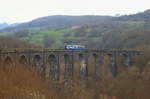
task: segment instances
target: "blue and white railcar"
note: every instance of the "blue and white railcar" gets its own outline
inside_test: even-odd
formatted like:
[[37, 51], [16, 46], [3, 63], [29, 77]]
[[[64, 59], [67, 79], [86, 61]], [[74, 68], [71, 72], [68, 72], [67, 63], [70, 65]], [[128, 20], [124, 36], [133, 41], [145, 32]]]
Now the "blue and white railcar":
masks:
[[70, 50], [85, 50], [85, 46], [83, 45], [65, 45], [65, 49]]

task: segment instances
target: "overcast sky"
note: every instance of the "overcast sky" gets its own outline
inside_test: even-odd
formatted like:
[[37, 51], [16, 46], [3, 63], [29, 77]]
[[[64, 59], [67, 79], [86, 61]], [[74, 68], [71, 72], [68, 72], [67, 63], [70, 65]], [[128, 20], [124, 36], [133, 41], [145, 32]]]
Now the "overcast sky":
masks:
[[131, 14], [143, 11], [147, 9], [150, 9], [150, 1], [148, 0], [0, 0], [0, 22], [7, 22], [11, 23], [20, 22], [24, 22], [29, 21], [36, 18], [44, 16], [53, 15], [111, 15], [120, 14], [122, 15], [127, 14]]

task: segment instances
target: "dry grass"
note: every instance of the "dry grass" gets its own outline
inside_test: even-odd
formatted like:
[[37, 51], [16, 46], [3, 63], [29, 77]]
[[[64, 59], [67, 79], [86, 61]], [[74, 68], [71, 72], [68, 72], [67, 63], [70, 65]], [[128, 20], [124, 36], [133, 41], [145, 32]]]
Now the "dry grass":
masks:
[[59, 97], [58, 93], [57, 93], [48, 87], [48, 83], [47, 82], [40, 79], [39, 75], [32, 71], [21, 65], [17, 65], [17, 67], [12, 71], [7, 70], [3, 71], [1, 68], [0, 73], [0, 99], [60, 99], [57, 97]]

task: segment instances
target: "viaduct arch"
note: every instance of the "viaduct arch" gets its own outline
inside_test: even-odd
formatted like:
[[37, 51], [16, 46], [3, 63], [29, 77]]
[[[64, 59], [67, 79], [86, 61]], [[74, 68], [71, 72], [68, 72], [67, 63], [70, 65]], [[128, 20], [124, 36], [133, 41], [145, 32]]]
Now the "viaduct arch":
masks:
[[29, 65], [34, 67], [39, 74], [43, 74], [48, 76], [48, 79], [52, 79], [53, 80], [58, 81], [60, 77], [60, 71], [61, 73], [60, 66], [61, 66], [60, 57], [63, 57], [65, 66], [64, 67], [64, 79], [73, 79], [74, 75], [75, 76], [74, 72], [75, 64], [76, 60], [79, 60], [80, 70], [79, 69], [80, 79], [83, 79], [87, 77], [88, 76], [89, 68], [88, 63], [90, 60], [89, 61], [89, 56], [93, 56], [92, 57], [94, 61], [93, 68], [94, 66], [94, 73], [93, 73], [95, 78], [100, 78], [101, 66], [103, 62], [103, 57], [105, 56], [109, 56], [109, 60], [110, 70], [112, 74], [114, 77], [117, 76], [118, 71], [117, 70], [118, 65], [117, 62], [117, 57], [118, 55], [122, 55], [124, 58], [124, 62], [123, 64], [128, 68], [132, 66], [133, 62], [133, 57], [137, 55], [140, 55], [141, 53], [140, 51], [122, 50], [105, 51], [101, 50], [59, 50], [41, 49], [25, 49], [23, 50], [14, 50], [6, 51], [4, 50], [0, 52], [0, 58], [4, 66], [5, 64], [3, 63], [8, 63], [12, 65], [10, 66], [14, 66], [17, 63], [25, 64], [29, 64]]

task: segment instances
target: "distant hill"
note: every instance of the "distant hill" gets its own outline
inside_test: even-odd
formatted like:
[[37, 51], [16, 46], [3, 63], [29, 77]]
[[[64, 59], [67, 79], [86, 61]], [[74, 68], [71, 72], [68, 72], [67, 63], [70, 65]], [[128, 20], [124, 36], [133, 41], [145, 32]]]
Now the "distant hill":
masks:
[[124, 15], [117, 18], [114, 18], [114, 20], [123, 21], [141, 21], [150, 20], [150, 9], [148, 10], [146, 10], [146, 11], [135, 14], [129, 15]]
[[0, 27], [1, 29], [1, 25], [4, 29], [0, 30], [0, 32], [4, 32], [5, 30], [5, 32], [16, 31], [23, 29], [32, 28], [51, 29], [59, 29], [71, 27], [78, 26], [83, 26], [87, 25], [85, 26], [101, 25], [99, 24], [111, 21], [143, 21], [150, 20], [150, 10], [146, 10], [146, 11], [135, 14], [119, 16], [120, 17], [106, 16], [97, 16], [99, 15], [95, 16], [93, 15], [77, 16], [60, 15], [49, 16], [38, 18], [29, 22], [25, 23], [21, 23], [11, 24], [8, 28], [8, 24], [5, 23], [1, 24], [0, 23]]
[[60, 15], [56, 15], [54, 16], [50, 16], [42, 17], [26, 23], [19, 24], [18, 26], [14, 27], [9, 27], [2, 30], [1, 31], [1, 32], [5, 31], [9, 32], [7, 31], [16, 31], [21, 29], [32, 28], [50, 29], [59, 29], [66, 28], [78, 25], [84, 26], [82, 25], [90, 25], [101, 24], [99, 23], [104, 22], [109, 20], [113, 17], [109, 16], [88, 16], [90, 15], [82, 16], [72, 16]]
[[96, 49], [94, 48], [101, 49], [120, 49], [133, 48], [142, 45], [150, 45], [150, 10], [146, 10], [146, 11], [131, 15], [126, 15], [118, 17], [106, 16], [67, 16], [63, 15], [50, 16], [39, 18], [29, 22], [20, 24], [16, 26], [12, 27], [10, 27], [0, 30], [0, 34], [12, 37], [28, 42], [42, 46], [48, 48], [46, 47], [55, 48], [64, 48], [64, 46], [63, 42], [67, 40], [72, 40], [79, 41], [82, 43], [80, 44], [85, 44], [91, 49]]
[[3, 29], [9, 26], [7, 23], [0, 23], [0, 29]]

